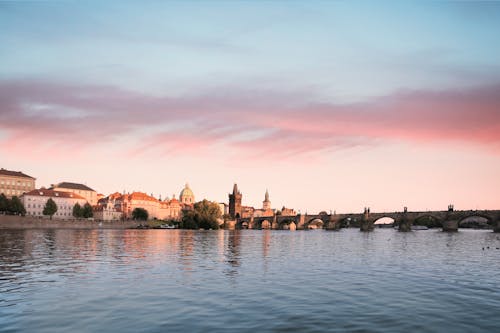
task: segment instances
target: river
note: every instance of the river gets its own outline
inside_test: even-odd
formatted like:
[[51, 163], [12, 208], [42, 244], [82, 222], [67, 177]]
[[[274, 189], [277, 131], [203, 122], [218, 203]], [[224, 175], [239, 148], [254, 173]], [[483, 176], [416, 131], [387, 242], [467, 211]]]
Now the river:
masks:
[[500, 235], [487, 230], [462, 230], [457, 233], [446, 233], [436, 230], [401, 233], [391, 229], [377, 229], [373, 232], [363, 233], [355, 229], [345, 229], [339, 232], [318, 231], [252, 231], [122, 230], [0, 230], [0, 332], [352, 332], [495, 332], [500, 328]]

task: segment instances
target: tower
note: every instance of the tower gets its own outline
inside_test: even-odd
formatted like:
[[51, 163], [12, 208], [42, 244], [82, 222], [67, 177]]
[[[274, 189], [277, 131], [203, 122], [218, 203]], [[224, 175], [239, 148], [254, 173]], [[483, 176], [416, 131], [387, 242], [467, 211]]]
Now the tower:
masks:
[[233, 218], [237, 218], [241, 217], [242, 210], [241, 207], [242, 195], [239, 191], [236, 183], [235, 182], [233, 189], [233, 193], [229, 195], [229, 213], [232, 219]]
[[265, 199], [263, 202], [263, 204], [262, 209], [265, 210], [270, 210], [271, 208], [271, 203], [269, 199], [269, 194], [267, 189], [266, 188]]
[[179, 198], [182, 204], [186, 204], [190, 205], [194, 204], [195, 200], [194, 194], [192, 190], [190, 189], [189, 184], [186, 183], [185, 187], [181, 192]]

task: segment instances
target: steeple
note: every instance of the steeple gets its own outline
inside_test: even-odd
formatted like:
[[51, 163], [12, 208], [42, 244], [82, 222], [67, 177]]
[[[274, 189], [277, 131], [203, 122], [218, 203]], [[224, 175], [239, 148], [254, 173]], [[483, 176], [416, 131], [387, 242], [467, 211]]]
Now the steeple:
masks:
[[263, 204], [262, 209], [265, 210], [270, 210], [271, 208], [271, 203], [269, 199], [269, 194], [267, 189], [266, 188], [265, 199], [263, 202]]
[[238, 194], [239, 193], [237, 184], [235, 183], [233, 187], [233, 194]]

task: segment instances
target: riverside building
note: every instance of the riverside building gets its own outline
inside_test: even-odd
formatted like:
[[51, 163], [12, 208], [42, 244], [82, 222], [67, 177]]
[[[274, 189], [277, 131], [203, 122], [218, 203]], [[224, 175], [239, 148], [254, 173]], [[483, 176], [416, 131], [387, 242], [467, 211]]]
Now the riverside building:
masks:
[[20, 198], [26, 210], [26, 215], [28, 216], [43, 217], [43, 210], [49, 198], [51, 198], [57, 205], [57, 211], [53, 216], [54, 219], [74, 219], [73, 214], [73, 206], [77, 203], [83, 206], [87, 201], [85, 198], [77, 194], [70, 192], [57, 191], [49, 189], [42, 188], [40, 189], [36, 189], [23, 194]]
[[62, 182], [55, 185], [52, 185], [50, 189], [56, 191], [69, 192], [77, 194], [85, 198], [88, 203], [92, 206], [96, 205], [98, 200], [97, 197], [97, 192], [91, 188], [83, 184], [67, 182]]
[[172, 199], [167, 198], [163, 200], [160, 198], [158, 199], [151, 195], [141, 192], [126, 193], [121, 194], [117, 192], [112, 194], [107, 197], [100, 200], [94, 211], [100, 213], [102, 210], [102, 219], [106, 220], [105, 215], [116, 217], [115, 212], [119, 213], [123, 219], [131, 219], [134, 209], [139, 208], [145, 209], [148, 213], [149, 219], [170, 220], [179, 220], [182, 216], [182, 210], [187, 210], [192, 209], [194, 202], [194, 194], [186, 183], [186, 187], [181, 191], [181, 202], [173, 195]]
[[14, 196], [20, 196], [24, 193], [31, 191], [35, 189], [35, 178], [27, 175], [20, 171], [12, 171], [1, 168], [0, 171], [0, 194], [3, 193], [6, 197], [10, 199]]

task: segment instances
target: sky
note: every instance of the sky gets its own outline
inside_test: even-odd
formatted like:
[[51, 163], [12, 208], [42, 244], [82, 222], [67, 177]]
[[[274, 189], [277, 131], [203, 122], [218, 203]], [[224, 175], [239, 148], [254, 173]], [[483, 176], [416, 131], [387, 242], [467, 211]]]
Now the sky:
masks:
[[39, 187], [63, 181], [82, 182], [102, 193], [142, 191], [163, 198], [178, 194], [187, 182], [198, 198], [226, 202], [235, 182], [243, 194], [243, 205], [260, 207], [268, 188], [273, 208], [291, 207], [302, 213], [323, 211], [358, 212], [369, 206], [372, 211], [445, 210], [450, 203], [457, 209], [500, 209], [500, 1], [461, 1], [167, 1], [0, 1], [0, 166], [35, 176]]

